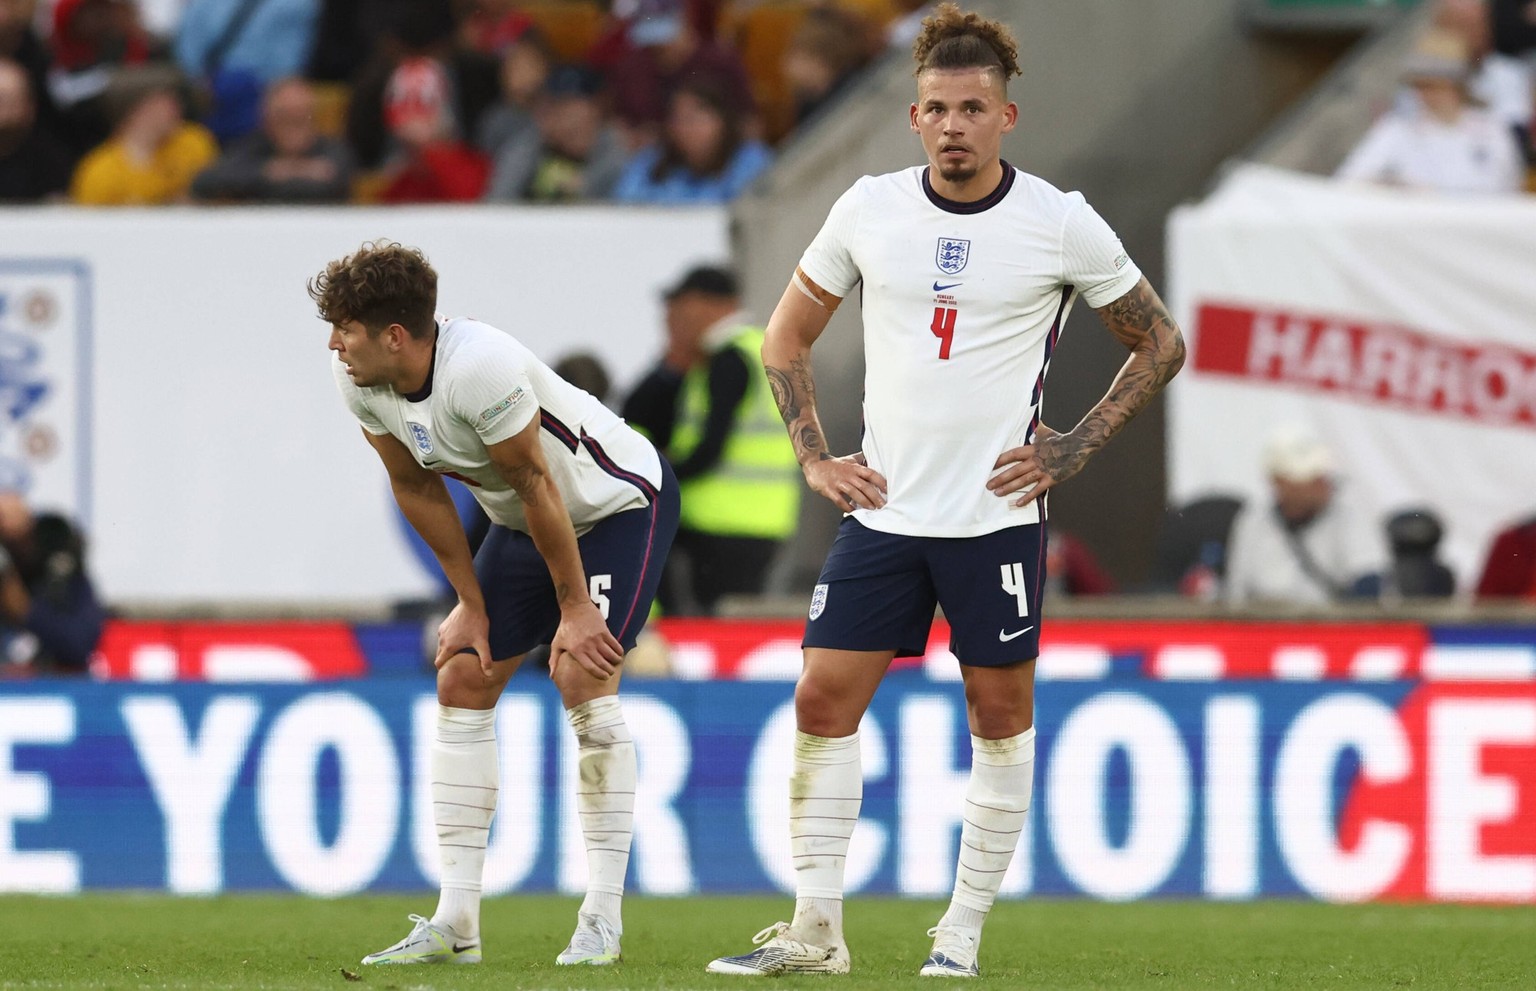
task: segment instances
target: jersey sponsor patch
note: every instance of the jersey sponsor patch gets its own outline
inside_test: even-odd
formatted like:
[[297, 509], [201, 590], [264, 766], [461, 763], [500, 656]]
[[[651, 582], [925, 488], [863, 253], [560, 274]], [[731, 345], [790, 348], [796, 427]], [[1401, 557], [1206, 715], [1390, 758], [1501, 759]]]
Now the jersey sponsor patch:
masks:
[[1116, 271], [1122, 270], [1129, 262], [1129, 257], [1127, 253], [1122, 252], [1114, 259], [1113, 266]]
[[820, 617], [823, 613], [827, 602], [828, 584], [822, 583], [815, 586], [809, 610], [809, 619], [813, 621]]
[[947, 275], [955, 275], [962, 271], [968, 263], [970, 240], [941, 237], [937, 240], [936, 263], [940, 271]]
[[430, 455], [434, 450], [433, 442], [426, 427], [415, 422], [408, 421], [407, 425], [415, 446], [422, 455]]
[[526, 392], [520, 385], [504, 398], [495, 404], [482, 411], [479, 418], [482, 422], [489, 422], [519, 403]]

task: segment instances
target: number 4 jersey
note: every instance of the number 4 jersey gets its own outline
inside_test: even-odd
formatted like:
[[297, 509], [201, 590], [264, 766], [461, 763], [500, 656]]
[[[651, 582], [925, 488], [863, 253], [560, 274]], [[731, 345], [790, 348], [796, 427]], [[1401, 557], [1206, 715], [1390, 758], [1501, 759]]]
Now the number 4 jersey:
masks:
[[929, 184], [926, 166], [861, 179], [840, 198], [799, 264], [807, 276], [829, 292], [845, 298], [861, 281], [866, 365], [863, 450], [870, 465], [888, 480], [888, 504], [880, 510], [856, 510], [853, 515], [872, 529], [915, 536], [970, 537], [1040, 520], [1036, 502], [1020, 509], [984, 488], [1002, 451], [1031, 442], [1037, 425], [1051, 354], [1071, 306], [1079, 295], [1093, 308], [1115, 301], [1142, 278], [1112, 230], [1078, 193], [1066, 193], [1003, 162], [1004, 176], [997, 189], [980, 201], [964, 203], [943, 199]]

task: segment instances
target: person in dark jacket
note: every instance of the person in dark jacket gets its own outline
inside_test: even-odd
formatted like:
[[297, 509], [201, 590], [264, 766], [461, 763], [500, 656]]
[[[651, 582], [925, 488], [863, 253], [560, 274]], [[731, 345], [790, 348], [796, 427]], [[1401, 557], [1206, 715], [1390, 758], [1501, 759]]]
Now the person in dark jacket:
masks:
[[55, 674], [84, 675], [105, 623], [105, 613], [85, 568], [84, 539], [69, 520], [55, 513], [34, 514], [20, 493], [0, 490], [0, 670], [4, 675]]
[[292, 203], [344, 202], [349, 198], [353, 158], [343, 141], [320, 134], [314, 124], [316, 98], [312, 85], [302, 79], [293, 78], [275, 82], [264, 96], [260, 131], [243, 139], [197, 177], [193, 184], [193, 195], [204, 200]]

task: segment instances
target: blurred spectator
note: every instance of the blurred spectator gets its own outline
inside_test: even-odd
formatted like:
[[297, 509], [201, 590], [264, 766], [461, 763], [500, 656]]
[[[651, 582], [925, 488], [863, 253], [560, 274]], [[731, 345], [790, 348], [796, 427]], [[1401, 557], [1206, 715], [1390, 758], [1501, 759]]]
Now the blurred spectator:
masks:
[[53, 60], [48, 83], [50, 95], [61, 116], [60, 136], [77, 155], [107, 139], [115, 123], [107, 106], [106, 90], [120, 68], [144, 65], [156, 56], [158, 46], [138, 21], [137, 8], [130, 0], [58, 0], [53, 10], [53, 32], [51, 38]]
[[1536, 0], [1490, 0], [1493, 42], [1498, 52], [1518, 57], [1529, 57], [1536, 49]]
[[1536, 600], [1536, 516], [1508, 527], [1495, 535], [1477, 586], [1477, 595], [1481, 598]]
[[1381, 571], [1386, 558], [1379, 531], [1337, 498], [1332, 452], [1323, 443], [1301, 429], [1290, 427], [1277, 430], [1266, 445], [1265, 460], [1274, 498], [1270, 505], [1245, 506], [1236, 517], [1228, 547], [1225, 598], [1232, 604], [1270, 602], [1303, 605], [1324, 604], [1350, 597], [1362, 576]]
[[1052, 527], [1047, 543], [1046, 580], [1045, 589], [1048, 594], [1059, 597], [1076, 597], [1112, 594], [1116, 591], [1114, 581], [1104, 570], [1090, 550], [1077, 538], [1065, 530]]
[[1435, 22], [1471, 60], [1472, 70], [1468, 83], [1468, 90], [1472, 97], [1511, 130], [1528, 163], [1532, 159], [1530, 127], [1536, 111], [1536, 74], [1525, 60], [1498, 52], [1494, 47], [1488, 0], [1439, 0]]
[[782, 70], [794, 102], [794, 121], [796, 126], [802, 124], [835, 98], [844, 87], [856, 77], [869, 61], [871, 25], [859, 15], [837, 7], [814, 7], [808, 11], [791, 38], [782, 58]]
[[34, 514], [18, 492], [4, 491], [0, 493], [0, 670], [0, 675], [61, 674], [85, 674], [106, 619], [85, 567], [84, 540], [65, 517], [49, 513]]
[[29, 77], [24, 67], [8, 59], [0, 59], [0, 201], [33, 202], [62, 195], [67, 188], [72, 167], [71, 157], [59, 142], [38, 126], [36, 104]]
[[773, 157], [764, 143], [746, 136], [746, 123], [719, 85], [708, 79], [685, 82], [673, 94], [660, 145], [641, 150], [631, 158], [612, 194], [615, 200], [669, 205], [730, 202], [770, 165]]
[[48, 82], [51, 57], [47, 46], [38, 36], [35, 25], [37, 0], [0, 0], [0, 59], [13, 60], [21, 66], [28, 77], [37, 118], [44, 129], [53, 132], [57, 126], [56, 113], [48, 87]]
[[157, 205], [186, 200], [194, 177], [217, 158], [217, 143], [204, 127], [184, 120], [179, 75], [166, 67], [147, 67], [124, 70], [112, 83], [105, 96], [115, 125], [112, 137], [90, 153], [79, 163], [71, 183], [70, 198], [78, 203], [88, 205]]
[[777, 550], [796, 528], [803, 479], [759, 357], [765, 333], [741, 310], [736, 276], [728, 270], [706, 266], [692, 269], [665, 294], [667, 344], [664, 356], [623, 402], [622, 417], [646, 433], [672, 464], [680, 486], [681, 523], [664, 573], [660, 598], [663, 610], [671, 615], [712, 614], [723, 595], [761, 593]]
[[894, 0], [892, 5], [898, 14], [886, 27], [886, 43], [888, 48], [906, 53], [911, 51], [912, 47], [921, 31], [922, 21], [933, 12], [934, 4], [928, 0]]
[[1452, 570], [1438, 558], [1437, 553], [1443, 534], [1443, 526], [1438, 516], [1429, 509], [1408, 509], [1394, 514], [1386, 520], [1385, 531], [1391, 551], [1391, 563], [1385, 572], [1369, 576], [1358, 585], [1357, 592], [1389, 602], [1419, 598], [1452, 596], [1455, 592], [1455, 578]]
[[1418, 51], [1409, 58], [1404, 75], [1418, 99], [1412, 110], [1391, 112], [1376, 122], [1339, 168], [1337, 177], [1459, 193], [1515, 193], [1524, 186], [1523, 156], [1510, 130], [1486, 111], [1471, 105], [1468, 90], [1468, 71], [1465, 59], [1434, 51]]
[[314, 42], [319, 0], [191, 0], [182, 16], [174, 47], [174, 55], [189, 78], [203, 80], [212, 101], [207, 124], [222, 143], [245, 135], [258, 127], [263, 92], [273, 81], [298, 74], [304, 69]]
[[303, 79], [293, 78], [274, 83], [264, 97], [261, 132], [247, 136], [195, 179], [191, 192], [204, 200], [302, 203], [343, 202], [349, 198], [352, 168], [350, 152], [340, 140], [317, 133], [314, 120], [316, 100], [312, 85]]
[[500, 56], [500, 99], [485, 110], [479, 121], [475, 136], [476, 145], [494, 158], [512, 139], [534, 130], [533, 107], [551, 71], [551, 57], [540, 35], [530, 28], [505, 46]]
[[515, 200], [544, 203], [568, 202], [606, 198], [624, 169], [628, 158], [620, 133], [606, 119], [601, 78], [592, 70], [570, 64], [554, 70], [535, 106], [536, 130], [515, 137], [499, 154], [486, 198], [490, 200]]
[[571, 384], [587, 392], [605, 404], [611, 388], [611, 378], [605, 366], [595, 354], [583, 351], [570, 354], [562, 358], [551, 366], [553, 371]]
[[383, 19], [382, 35], [370, 59], [354, 79], [347, 117], [347, 138], [362, 168], [377, 168], [401, 149], [390, 140], [397, 137], [386, 115], [397, 68], [408, 62], [435, 61], [447, 76], [447, 105], [456, 135], [473, 136], [481, 116], [499, 97], [499, 64], [495, 58], [457, 46], [451, 6], [447, 0], [378, 0], [387, 12]]
[[318, 82], [351, 83], [376, 55], [393, 23], [398, 0], [320, 0], [313, 42], [304, 76]]
[[626, 36], [633, 49], [621, 57], [610, 71], [609, 80], [619, 122], [628, 130], [632, 148], [653, 138], [671, 114], [672, 97], [681, 85], [707, 78], [715, 80], [733, 115], [740, 117], [748, 133], [754, 132], [756, 107], [747, 72], [734, 49], [702, 36], [688, 18], [682, 0], [640, 0]]
[[534, 25], [533, 19], [519, 8], [521, 0], [465, 0], [459, 19], [459, 36], [461, 45], [469, 49], [498, 56], [510, 45], [524, 36]]
[[460, 202], [478, 200], [485, 190], [491, 164], [484, 154], [460, 140], [456, 134], [448, 76], [442, 65], [431, 58], [415, 57], [401, 61], [391, 78], [386, 97], [387, 122], [400, 153], [385, 169], [390, 178], [380, 197], [390, 203]]

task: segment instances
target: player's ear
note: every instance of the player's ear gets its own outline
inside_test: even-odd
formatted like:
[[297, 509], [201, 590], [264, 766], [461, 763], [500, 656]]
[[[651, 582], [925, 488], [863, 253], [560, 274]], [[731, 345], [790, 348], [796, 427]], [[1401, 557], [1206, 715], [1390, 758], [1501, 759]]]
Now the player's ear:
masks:
[[1016, 103], [1009, 101], [1006, 106], [1004, 112], [1005, 121], [1002, 130], [1004, 134], [1012, 130], [1016, 125], [1018, 117], [1018, 108]]
[[916, 103], [910, 104], [910, 128], [914, 133], [919, 131], [918, 121], [919, 109]]

